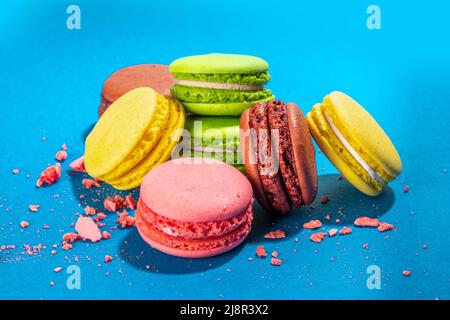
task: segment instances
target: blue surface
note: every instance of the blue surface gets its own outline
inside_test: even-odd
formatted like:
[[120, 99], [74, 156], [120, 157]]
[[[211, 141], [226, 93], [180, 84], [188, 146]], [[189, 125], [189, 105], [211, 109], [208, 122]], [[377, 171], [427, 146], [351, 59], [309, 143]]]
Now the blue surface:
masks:
[[[449, 155], [450, 47], [447, 17], [450, 7], [447, 1], [376, 1], [382, 11], [382, 30], [366, 29], [366, 9], [373, 1], [305, 1], [279, 2], [230, 0], [226, 2], [198, 1], [133, 1], [113, 2], [73, 1], [81, 7], [82, 30], [68, 30], [65, 26], [67, 1], [2, 1], [0, 7], [1, 60], [0, 153], [0, 244], [15, 244], [17, 249], [0, 252], [0, 298], [74, 299], [81, 298], [167, 299], [171, 298], [230, 299], [234, 298], [307, 299], [355, 298], [360, 299], [446, 299], [450, 298], [449, 205]], [[71, 251], [58, 250], [57, 255], [51, 256], [52, 245], [61, 241], [62, 233], [74, 230], [70, 226], [85, 203], [80, 200], [82, 175], [69, 173], [68, 163], [83, 153], [83, 140], [91, 125], [96, 121], [102, 83], [110, 73], [124, 66], [141, 63], [169, 63], [178, 57], [209, 52], [241, 53], [261, 56], [269, 62], [272, 79], [268, 85], [281, 100], [298, 102], [305, 113], [327, 93], [337, 89], [348, 93], [368, 109], [390, 135], [403, 160], [404, 172], [379, 198], [367, 198], [339, 179], [337, 172], [322, 154], [318, 153], [319, 195], [329, 194], [329, 204], [297, 210], [287, 217], [275, 218], [255, 208], [256, 222], [248, 242], [231, 252], [215, 258], [195, 261], [173, 258], [152, 250], [139, 237], [135, 229], [112, 230], [112, 239], [95, 244], [77, 242]], [[318, 245], [309, 241], [310, 230], [302, 230], [302, 223], [318, 216], [327, 230], [336, 225], [335, 218], [343, 220], [337, 226], [349, 225], [360, 215], [380, 216], [381, 220], [393, 223], [398, 230], [384, 233], [371, 229], [354, 229], [352, 235], [331, 237]], [[49, 187], [36, 189], [34, 184], [41, 171], [51, 162], [63, 142], [68, 145], [69, 159], [64, 163], [61, 181]], [[75, 263], [81, 268], [81, 290], [67, 290], [65, 267]], [[272, 267], [268, 259], [255, 259], [255, 248], [262, 243], [268, 252], [277, 250], [284, 263], [281, 267]], [[369, 290], [366, 285], [368, 265], [378, 265], [381, 269], [381, 290]], [[38, 242], [49, 247], [36, 256], [21, 255], [23, 243], [37, 246]], [[285, 240], [264, 240], [264, 233], [279, 228], [288, 232]], [[30, 203], [41, 204], [40, 212], [30, 214], [27, 209]], [[111, 214], [104, 229], [109, 231], [115, 224], [115, 215]], [[21, 233], [19, 225], [20, 220], [29, 220], [30, 226]], [[114, 255], [114, 260], [107, 264], [102, 263], [105, 254]], [[102, 195], [115, 194], [114, 190], [102, 187]], [[404, 269], [413, 271], [410, 277], [401, 276]], [[333, 217], [331, 224], [323, 218], [327, 213]], [[61, 273], [53, 273], [56, 266], [64, 267]], [[402, 193], [405, 185], [410, 185], [410, 193]], [[13, 168], [21, 169], [18, 175], [11, 174]], [[343, 207], [344, 218], [336, 212]]]

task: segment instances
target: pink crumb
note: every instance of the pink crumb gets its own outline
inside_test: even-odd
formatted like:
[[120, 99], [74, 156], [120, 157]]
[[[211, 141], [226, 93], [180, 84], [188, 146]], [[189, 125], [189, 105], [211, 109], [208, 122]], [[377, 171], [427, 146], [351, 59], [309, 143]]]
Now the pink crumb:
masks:
[[366, 249], [369, 247], [368, 243], [364, 243], [366, 244], [363, 244], [363, 248]]
[[29, 222], [27, 221], [21, 221], [20, 224], [21, 228], [27, 228], [29, 226]]
[[13, 169], [12, 172], [14, 174], [18, 174], [19, 173], [19, 169]]
[[317, 232], [319, 233], [315, 233], [310, 236], [310, 240], [314, 242], [319, 243], [324, 240], [325, 236], [326, 238], [327, 233], [321, 232]]
[[62, 150], [58, 151], [55, 155], [55, 159], [59, 161], [61, 161], [61, 162], [66, 160], [68, 156], [66, 151], [65, 150]]
[[118, 210], [116, 202], [111, 197], [107, 197], [104, 201], [104, 207], [106, 210], [114, 212]]
[[319, 220], [311, 220], [308, 222], [303, 224], [303, 228], [306, 229], [316, 229], [321, 227], [322, 225], [321, 221]]
[[347, 235], [352, 233], [352, 229], [347, 227], [344, 227], [339, 231], [340, 235]]
[[82, 182], [83, 186], [87, 189], [90, 189], [94, 187], [100, 187], [100, 184], [95, 181], [91, 179], [83, 179]]
[[422, 248], [426, 250], [427, 248], [428, 250], [428, 246], [427, 245], [423, 245], [423, 247]]
[[119, 218], [117, 219], [117, 223], [119, 223], [122, 228], [126, 228], [135, 225], [135, 221], [134, 217], [128, 215], [128, 212], [125, 210], [123, 210], [123, 212], [119, 214]]
[[320, 201], [321, 201], [322, 204], [324, 204], [328, 203], [329, 199], [330, 198], [326, 195], [322, 196]]
[[69, 166], [71, 169], [77, 172], [87, 173], [86, 172], [84, 161], [84, 155], [70, 163]]
[[109, 232], [105, 231], [103, 231], [102, 234], [102, 238], [105, 239], [109, 239], [111, 238], [111, 234]]
[[77, 233], [73, 233], [73, 232], [71, 233], [67, 233], [63, 235], [63, 241], [68, 243], [72, 243], [78, 240], [79, 239], [79, 235]]
[[134, 210], [136, 206], [136, 202], [132, 196], [131, 195], [127, 195], [124, 202], [125, 202], [125, 205], [128, 209], [133, 210]]
[[282, 264], [282, 260], [278, 258], [272, 257], [271, 260], [271, 265], [276, 266], [281, 266]]
[[40, 209], [40, 205], [36, 205], [30, 204], [29, 206], [29, 210], [32, 212], [36, 212]]
[[265, 252], [264, 246], [260, 245], [262, 246], [258, 246], [256, 250], [256, 255], [260, 258], [265, 258], [267, 255], [266, 250]]
[[286, 238], [286, 233], [282, 230], [277, 230], [267, 233], [264, 237], [264, 238], [269, 239], [279, 239]]
[[41, 173], [39, 178], [36, 183], [36, 187], [40, 187], [45, 183], [50, 185], [58, 181], [61, 176], [61, 165], [58, 163], [52, 166], [51, 166], [46, 169]]
[[409, 270], [405, 270], [402, 272], [403, 276], [409, 277], [410, 276], [412, 272]]
[[105, 255], [104, 260], [105, 263], [111, 262], [113, 259], [113, 257], [109, 255]]
[[89, 240], [93, 242], [95, 242], [99, 241], [102, 237], [100, 230], [96, 223], [94, 222], [92, 218], [88, 217], [79, 217], [76, 223], [75, 228], [81, 238]]
[[54, 272], [58, 273], [58, 272], [62, 271], [62, 267], [56, 267], [55, 269], [54, 267]]
[[375, 227], [379, 226], [380, 223], [378, 219], [377, 219], [364, 216], [363, 217], [359, 217], [354, 221], [354, 225], [360, 227]]
[[329, 237], [333, 237], [338, 233], [338, 229], [334, 228], [332, 230], [331, 228], [328, 232]]
[[381, 222], [377, 229], [379, 230], [377, 231], [383, 232], [395, 229], [393, 225], [386, 222]]
[[61, 147], [62, 150], [67, 151], [68, 148], [66, 144], [64, 143]]
[[408, 193], [410, 188], [409, 185], [406, 185], [403, 190], [404, 193]]

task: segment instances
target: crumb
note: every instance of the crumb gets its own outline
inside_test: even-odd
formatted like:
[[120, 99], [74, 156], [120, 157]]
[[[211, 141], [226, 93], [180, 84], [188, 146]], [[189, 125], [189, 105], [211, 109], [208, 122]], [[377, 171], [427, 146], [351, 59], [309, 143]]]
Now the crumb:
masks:
[[281, 266], [282, 264], [282, 260], [274, 257], [272, 257], [271, 260], [271, 265], [276, 266]]
[[347, 227], [344, 227], [339, 231], [340, 235], [347, 235], [352, 233], [352, 229]]
[[328, 232], [329, 237], [333, 237], [338, 233], [338, 229], [334, 228], [332, 230], [331, 228]]
[[306, 229], [316, 229], [321, 227], [322, 225], [322, 224], [320, 220], [312, 220], [308, 222], [303, 224], [303, 228]]
[[271, 254], [271, 256], [275, 258], [278, 257], [278, 252], [277, 251], [273, 251]]
[[103, 231], [102, 234], [102, 239], [109, 239], [111, 238], [111, 234], [106, 231]]
[[327, 234], [328, 233], [321, 232], [317, 232], [319, 233], [315, 233], [310, 236], [310, 240], [314, 242], [318, 243], [324, 240], [324, 239]]
[[51, 166], [46, 169], [41, 173], [39, 178], [36, 183], [36, 187], [40, 187], [45, 183], [50, 185], [58, 181], [61, 176], [61, 165], [58, 163], [52, 166]]
[[265, 258], [267, 255], [266, 250], [265, 252], [264, 246], [260, 245], [262, 246], [258, 246], [256, 250], [256, 255], [260, 258]]
[[286, 233], [284, 231], [280, 230], [276, 230], [268, 233], [264, 236], [264, 238], [269, 239], [279, 239], [286, 238]]
[[29, 226], [29, 222], [27, 221], [21, 221], [20, 223], [20, 227], [23, 228], [27, 228]]
[[378, 227], [378, 231], [383, 232], [395, 229], [393, 225], [386, 222], [381, 222], [379, 226]]
[[377, 219], [364, 216], [363, 217], [359, 217], [354, 221], [354, 225], [360, 227], [378, 227], [380, 224], [379, 220]]
[[30, 204], [29, 206], [29, 210], [32, 212], [36, 212], [40, 209], [40, 205], [36, 205]]
[[135, 221], [134, 217], [128, 215], [128, 212], [125, 210], [123, 210], [123, 212], [119, 214], [119, 219], [118, 217], [117, 221], [123, 229], [135, 225]]
[[331, 220], [331, 216], [330, 215], [326, 215], [324, 218], [329, 221]]
[[72, 243], [78, 240], [79, 239], [79, 235], [76, 233], [70, 232], [72, 233], [67, 233], [63, 235], [63, 241], [67, 243]]
[[322, 196], [320, 201], [321, 201], [322, 204], [324, 204], [328, 203], [329, 199], [328, 195], [323, 195], [325, 196]]
[[55, 269], [54, 267], [54, 272], [57, 273], [61, 271], [62, 271], [62, 267], [56, 267]]
[[91, 179], [83, 179], [82, 182], [83, 186], [87, 189], [91, 189], [93, 187], [100, 187], [100, 184], [95, 181]]
[[113, 259], [113, 257], [109, 255], [105, 255], [104, 260], [105, 263], [111, 262]]
[[52, 286], [56, 285], [55, 284], [55, 282], [54, 281], [50, 281], [49, 285]]
[[335, 260], [332, 256], [330, 259], [331, 262], [334, 262]]
[[61, 162], [66, 160], [68, 156], [66, 151], [65, 150], [62, 150], [58, 151], [55, 155], [55, 159], [59, 161], [61, 161]]
[[84, 156], [81, 156], [81, 157], [75, 160], [71, 163], [69, 165], [70, 168], [75, 171], [78, 172], [86, 173], [86, 171], [84, 163]]
[[136, 202], [131, 195], [127, 195], [124, 202], [126, 207], [131, 210], [134, 210], [136, 206]]
[[428, 246], [427, 245], [423, 245], [423, 247], [422, 248], [426, 250], [427, 248], [428, 250]]
[[14, 174], [18, 174], [19, 173], [19, 169], [13, 169], [12, 172]]
[[92, 207], [88, 206], [87, 205], [84, 209], [85, 215], [95, 215], [96, 213], [96, 209]]
[[118, 210], [116, 202], [111, 197], [107, 197], [104, 201], [104, 207], [106, 210], [114, 212]]
[[95, 242], [99, 241], [102, 237], [100, 230], [96, 223], [94, 222], [92, 218], [88, 217], [79, 217], [76, 223], [75, 228], [81, 238], [89, 240], [93, 242]]
[[73, 246], [71, 246], [73, 245], [69, 243], [65, 243], [62, 245], [62, 249], [65, 250], [71, 250]]
[[411, 275], [411, 271], [409, 270], [405, 270], [402, 272], [403, 276], [409, 277]]
[[247, 261], [248, 260], [249, 261], [253, 261], [254, 259], [252, 257], [248, 257]]
[[406, 185], [403, 190], [404, 193], [408, 193], [410, 188], [409, 185]]
[[366, 244], [363, 244], [363, 248], [366, 249], [369, 247], [368, 243], [364, 243]]

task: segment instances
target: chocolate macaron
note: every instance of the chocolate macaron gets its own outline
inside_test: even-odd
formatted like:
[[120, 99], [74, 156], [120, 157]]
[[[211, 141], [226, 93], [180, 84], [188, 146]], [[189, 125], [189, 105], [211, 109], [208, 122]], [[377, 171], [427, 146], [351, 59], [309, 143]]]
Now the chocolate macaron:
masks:
[[170, 97], [170, 89], [175, 83], [175, 81], [168, 69], [169, 66], [157, 64], [141, 64], [123, 68], [111, 74], [104, 83], [101, 95], [101, 104], [98, 112], [100, 117], [108, 107], [121, 96], [133, 89], [141, 87], [150, 87], [163, 96]]
[[287, 213], [294, 207], [298, 207], [312, 203], [317, 195], [317, 172], [315, 160], [315, 150], [310, 135], [306, 119], [298, 106], [294, 103], [285, 103], [281, 101], [257, 102], [243, 113], [240, 120], [241, 135], [240, 140], [241, 149], [247, 176], [252, 184], [255, 195], [261, 206], [267, 210], [283, 214]]

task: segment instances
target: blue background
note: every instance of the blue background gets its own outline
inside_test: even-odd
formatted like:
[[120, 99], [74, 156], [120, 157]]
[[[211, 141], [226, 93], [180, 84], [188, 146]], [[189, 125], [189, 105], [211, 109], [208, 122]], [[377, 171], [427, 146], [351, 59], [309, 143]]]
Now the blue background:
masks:
[[[0, 244], [15, 244], [18, 249], [0, 253], [0, 298], [75, 299], [82, 298], [233, 299], [252, 298], [291, 299], [423, 299], [450, 298], [449, 221], [449, 149], [450, 53], [448, 17], [450, 6], [446, 1], [233, 1], [129, 1], [2, 1], [0, 5], [0, 89], [0, 137]], [[268, 85], [279, 99], [296, 102], [306, 113], [330, 91], [339, 90], [350, 94], [376, 118], [393, 140], [403, 160], [404, 172], [379, 198], [368, 198], [338, 179], [337, 172], [322, 154], [318, 152], [319, 196], [329, 194], [329, 204], [314, 203], [315, 208], [302, 208], [283, 218], [272, 217], [255, 206], [256, 221], [248, 242], [231, 252], [211, 259], [189, 260], [170, 257], [152, 250], [139, 237], [135, 229], [110, 230], [115, 224], [115, 214], [110, 214], [103, 229], [112, 231], [112, 239], [95, 244], [77, 242], [72, 250], [50, 254], [52, 244], [61, 242], [62, 233], [74, 230], [70, 226], [84, 205], [79, 199], [82, 175], [71, 173], [67, 164], [83, 153], [83, 138], [96, 120], [102, 83], [110, 73], [125, 66], [141, 63], [169, 63], [179, 57], [210, 52], [240, 53], [261, 56], [269, 62], [272, 79]], [[374, 229], [354, 229], [352, 235], [331, 237], [318, 245], [309, 241], [310, 231], [301, 229], [304, 222], [317, 217], [325, 223], [324, 228], [351, 226], [354, 218], [362, 215], [377, 216], [396, 225], [396, 231], [381, 233]], [[54, 154], [64, 142], [68, 145], [69, 158], [63, 165], [63, 174], [59, 182], [47, 188], [35, 189], [34, 184], [41, 171], [54, 160]], [[81, 290], [67, 290], [65, 268], [76, 263], [81, 269]], [[277, 250], [284, 263], [281, 267], [272, 267], [269, 259], [255, 259], [255, 248], [263, 243], [268, 251]], [[374, 3], [381, 7], [382, 30], [368, 30], [366, 8]], [[81, 7], [81, 30], [67, 30], [66, 9], [72, 3]], [[381, 290], [369, 290], [366, 285], [368, 265], [378, 265], [381, 269]], [[35, 256], [20, 255], [23, 243], [37, 246], [38, 242], [50, 247]], [[264, 233], [281, 228], [289, 234], [285, 240], [264, 240]], [[30, 214], [27, 209], [30, 203], [41, 204], [40, 212]], [[102, 186], [102, 196], [115, 194], [115, 190]], [[20, 232], [20, 220], [30, 221], [30, 227]], [[102, 263], [105, 254], [114, 255], [114, 260], [107, 264]], [[413, 270], [409, 278], [402, 276], [403, 269]], [[323, 217], [329, 213], [334, 219], [329, 223]], [[52, 272], [58, 265], [65, 269], [59, 273]], [[20, 168], [20, 174], [12, 175], [12, 168]], [[402, 193], [405, 185], [410, 185], [410, 193]], [[345, 217], [336, 213], [342, 207]]]

